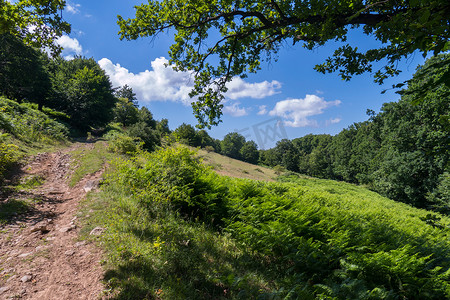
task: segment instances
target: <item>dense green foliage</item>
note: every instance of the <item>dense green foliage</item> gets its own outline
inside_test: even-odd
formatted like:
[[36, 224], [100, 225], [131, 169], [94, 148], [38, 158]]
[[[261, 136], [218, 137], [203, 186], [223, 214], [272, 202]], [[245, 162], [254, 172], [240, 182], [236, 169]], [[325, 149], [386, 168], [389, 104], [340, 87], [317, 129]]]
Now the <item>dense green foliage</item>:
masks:
[[450, 246], [448, 239], [450, 219], [389, 200], [358, 186], [332, 181], [283, 176], [279, 182], [262, 182], [221, 177], [205, 166], [186, 148], [169, 148], [151, 153], [143, 153], [130, 160], [116, 162], [93, 206], [86, 208], [97, 210], [90, 226], [105, 226], [106, 232], [102, 239], [108, 250], [109, 271], [105, 274], [109, 284], [118, 291], [120, 299], [152, 298], [167, 299], [445, 299], [450, 297]]
[[[119, 16], [120, 36], [130, 40], [157, 35], [170, 29], [175, 31], [174, 41], [169, 51], [170, 63], [178, 70], [191, 70], [197, 73], [191, 96], [198, 96], [198, 100], [192, 105], [200, 126], [218, 125], [222, 112], [224, 94], [227, 90], [226, 84], [236, 76], [244, 77], [259, 70], [262, 61], [275, 59], [280, 48], [287, 44], [302, 42], [304, 47], [311, 50], [324, 45], [328, 40], [341, 42], [332, 56], [326, 62], [315, 67], [318, 72], [339, 72], [342, 79], [349, 80], [352, 76], [367, 72], [373, 73], [376, 82], [382, 83], [387, 77], [399, 74], [398, 61], [418, 51], [425, 56], [431, 51], [435, 55], [449, 50], [450, 33], [449, 28], [450, 5], [447, 0], [405, 1], [354, 0], [350, 1], [334, 0], [300, 1], [287, 0], [279, 1], [264, 1], [192, 0], [186, 1], [174, 0], [154, 1], [136, 6], [136, 16], [126, 20]], [[367, 36], [380, 42], [372, 49], [362, 52], [357, 45], [350, 45], [347, 41], [348, 33], [359, 29]], [[375, 69], [374, 63], [383, 61], [380, 69]], [[450, 71], [445, 74], [450, 80]]]
[[[353, 183], [363, 184], [393, 200], [405, 202], [421, 208], [435, 209], [448, 213], [450, 209], [450, 199], [445, 191], [448, 187], [448, 177], [450, 154], [450, 88], [442, 83], [442, 78], [449, 69], [450, 55], [442, 55], [431, 59], [418, 70], [399, 102], [385, 103], [380, 113], [368, 112], [370, 120], [359, 123], [355, 123], [335, 136], [323, 135], [310, 135], [292, 140], [281, 140], [275, 148], [262, 152], [260, 162], [270, 166], [280, 164], [289, 170], [324, 178], [343, 180]], [[416, 88], [425, 82], [441, 82], [424, 95]], [[445, 61], [439, 72], [433, 67], [431, 74], [428, 66]], [[419, 96], [422, 100], [421, 104], [412, 105]]]
[[232, 158], [255, 164], [257, 163], [259, 158], [259, 154], [256, 143], [253, 141], [246, 141], [245, 137], [240, 134], [236, 132], [232, 132], [227, 134], [220, 143], [220, 149], [219, 153]]
[[126, 83], [125, 85], [119, 88], [115, 88], [114, 93], [114, 95], [118, 98], [123, 98], [127, 99], [130, 103], [137, 108], [139, 106], [138, 103], [136, 96], [131, 87], [129, 87]]
[[222, 154], [235, 159], [239, 159], [241, 158], [240, 151], [241, 149], [244, 145], [246, 141], [244, 136], [236, 132], [231, 132], [233, 133], [228, 133], [223, 139], [221, 142], [221, 152]]
[[206, 130], [199, 130], [195, 129], [192, 125], [183, 123], [172, 132], [172, 135], [177, 142], [190, 146], [195, 147], [207, 148], [213, 151], [220, 152], [221, 146], [220, 141], [215, 139], [210, 136]]
[[[145, 107], [138, 109], [135, 100], [130, 101], [128, 98], [117, 98], [116, 107], [113, 111], [113, 118], [117, 123], [110, 123], [106, 130], [108, 131], [104, 137], [111, 142], [110, 147], [112, 151], [120, 153], [133, 153], [142, 148], [151, 151], [160, 146], [162, 141], [170, 132], [167, 119], [163, 119], [159, 121], [154, 120], [152, 113]], [[131, 88], [127, 88], [128, 92], [133, 93]]]
[[200, 140], [194, 127], [191, 125], [183, 123], [178, 127], [174, 130], [173, 134], [176, 140], [177, 141], [184, 144], [195, 147], [200, 145]]
[[51, 145], [66, 141], [68, 130], [65, 126], [55, 121], [44, 113], [37, 110], [37, 107], [29, 104], [20, 104], [14, 101], [0, 97], [0, 185], [7, 170], [21, 159], [24, 154], [23, 149], [19, 149], [18, 142], [29, 145], [40, 144], [44, 144]]
[[27, 44], [40, 48], [49, 47], [55, 55], [61, 51], [61, 47], [55, 43], [56, 39], [64, 33], [70, 33], [72, 26], [63, 20], [62, 11], [67, 3], [63, 0], [20, 0], [16, 1], [0, 0], [0, 35], [5, 33], [23, 37]]
[[19, 157], [18, 151], [18, 147], [16, 145], [9, 143], [5, 142], [4, 139], [5, 138], [4, 134], [0, 133], [0, 184], [3, 180], [4, 175], [10, 166], [18, 161]]
[[259, 154], [257, 144], [253, 141], [246, 141], [245, 137], [236, 132], [229, 133], [224, 137], [222, 141], [214, 139], [210, 136], [206, 130], [197, 130], [191, 125], [183, 123], [177, 128], [176, 128], [172, 134], [177, 142], [194, 147], [200, 147], [208, 150], [209, 151], [214, 151], [223, 155], [257, 165], [259, 158]]
[[18, 139], [27, 142], [33, 142], [52, 143], [55, 141], [63, 141], [67, 138], [68, 130], [64, 125], [52, 119], [44, 113], [37, 110], [37, 107], [26, 103], [22, 104], [0, 97], [0, 130], [5, 133], [9, 133]]
[[47, 55], [36, 49], [25, 45], [21, 39], [9, 34], [2, 34], [0, 37], [0, 93], [11, 99], [23, 100], [37, 103], [42, 107], [45, 103], [49, 91], [51, 87], [51, 83], [49, 73], [47, 69], [48, 61]]
[[51, 107], [66, 113], [70, 116], [70, 124], [84, 133], [92, 127], [97, 127], [106, 125], [112, 119], [112, 111], [115, 105], [116, 100], [114, 96], [112, 87], [108, 77], [93, 58], [76, 57], [72, 60], [68, 61], [60, 58], [53, 61], [52, 72], [52, 92]]
[[[93, 58], [76, 57], [69, 61], [59, 57], [51, 59], [44, 53], [26, 44], [22, 38], [7, 34], [0, 34], [0, 94], [20, 102], [28, 102], [37, 103], [40, 110], [44, 110], [46, 107], [62, 112], [64, 116], [63, 120], [70, 125], [73, 133], [84, 134], [92, 129], [97, 129], [105, 126], [113, 117], [113, 111], [114, 107], [117, 120], [126, 124], [134, 121], [127, 103], [130, 102], [134, 109], [136, 105], [133, 91], [127, 86], [114, 90], [111, 85], [109, 78]], [[116, 94], [132, 98], [126, 98], [116, 106]]]

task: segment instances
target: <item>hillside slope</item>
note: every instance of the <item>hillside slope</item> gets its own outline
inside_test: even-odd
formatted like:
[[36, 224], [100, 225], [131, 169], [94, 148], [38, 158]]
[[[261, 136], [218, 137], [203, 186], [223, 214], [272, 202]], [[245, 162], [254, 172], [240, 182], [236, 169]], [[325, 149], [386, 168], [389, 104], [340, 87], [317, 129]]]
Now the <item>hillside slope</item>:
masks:
[[97, 226], [106, 228], [105, 235], [100, 238], [107, 252], [107, 270], [105, 279], [110, 287], [122, 299], [156, 298], [163, 299], [445, 299], [450, 297], [450, 220], [446, 217], [390, 200], [361, 187], [337, 181], [302, 178], [295, 176], [278, 178], [281, 182], [268, 182], [220, 176], [200, 162], [190, 150], [180, 147], [163, 149], [150, 154], [143, 153], [130, 160], [116, 161], [100, 193], [92, 195], [87, 204], [86, 211], [90, 211], [85, 232]]
[[221, 175], [233, 177], [238, 178], [244, 178], [257, 180], [274, 181], [277, 176], [278, 176], [273, 169], [255, 165], [245, 162], [228, 157], [214, 152], [208, 152], [202, 149], [197, 150], [198, 156], [202, 159], [204, 163], [213, 167], [214, 171]]

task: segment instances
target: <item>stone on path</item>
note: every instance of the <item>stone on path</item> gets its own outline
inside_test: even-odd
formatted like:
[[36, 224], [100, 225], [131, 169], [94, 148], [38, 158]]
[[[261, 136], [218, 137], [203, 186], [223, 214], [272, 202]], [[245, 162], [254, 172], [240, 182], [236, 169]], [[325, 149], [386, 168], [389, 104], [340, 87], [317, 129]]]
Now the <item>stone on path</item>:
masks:
[[99, 183], [99, 180], [91, 180], [86, 183], [84, 187], [84, 191], [87, 193], [94, 189], [98, 187]]
[[67, 226], [65, 227], [64, 227], [58, 230], [61, 232], [64, 233], [69, 231], [73, 229], [71, 226]]
[[105, 230], [104, 228], [100, 227], [95, 227], [90, 233], [90, 235], [93, 235], [98, 236], [102, 234]]
[[26, 275], [22, 277], [21, 280], [23, 283], [31, 281], [32, 277], [31, 275]]
[[72, 256], [75, 252], [74, 250], [67, 250], [64, 254], [68, 256]]

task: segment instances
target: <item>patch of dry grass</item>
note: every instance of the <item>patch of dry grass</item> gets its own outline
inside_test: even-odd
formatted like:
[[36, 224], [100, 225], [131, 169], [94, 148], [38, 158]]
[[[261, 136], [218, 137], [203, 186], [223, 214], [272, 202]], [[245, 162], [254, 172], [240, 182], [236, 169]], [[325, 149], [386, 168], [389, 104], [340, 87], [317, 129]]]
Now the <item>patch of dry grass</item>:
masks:
[[211, 165], [218, 174], [231, 177], [239, 178], [243, 178], [266, 181], [274, 181], [277, 175], [273, 169], [255, 165], [234, 159], [212, 152], [208, 152], [202, 149], [198, 150], [198, 154], [203, 160], [207, 165]]

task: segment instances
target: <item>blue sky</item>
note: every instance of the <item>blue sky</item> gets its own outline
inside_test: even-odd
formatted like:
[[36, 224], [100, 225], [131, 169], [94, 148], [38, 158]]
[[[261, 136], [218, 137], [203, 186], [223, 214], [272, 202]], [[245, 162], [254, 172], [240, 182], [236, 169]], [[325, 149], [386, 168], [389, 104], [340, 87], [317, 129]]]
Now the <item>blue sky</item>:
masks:
[[[420, 54], [399, 63], [403, 71], [400, 76], [389, 80], [382, 86], [375, 84], [369, 74], [354, 77], [350, 82], [342, 81], [337, 74], [319, 74], [313, 70], [314, 65], [323, 62], [338, 45], [330, 42], [324, 47], [311, 51], [302, 48], [300, 43], [293, 47], [287, 44], [279, 53], [277, 62], [262, 63], [262, 70], [244, 80], [236, 79], [230, 85], [226, 98], [223, 122], [209, 131], [211, 136], [222, 139], [224, 135], [232, 131], [239, 131], [249, 139], [256, 140], [261, 148], [273, 147], [277, 139], [285, 137], [291, 139], [311, 133], [316, 134], [324, 133], [335, 134], [354, 123], [367, 120], [366, 110], [371, 109], [378, 112], [384, 102], [397, 101], [400, 97], [392, 91], [381, 94], [382, 90], [411, 77], [417, 66], [424, 61]], [[95, 0], [69, 1], [63, 16], [72, 26], [72, 32], [69, 36], [60, 38], [59, 43], [65, 48], [63, 55], [68, 58], [76, 54], [94, 58], [108, 74], [114, 86], [128, 84], [136, 92], [140, 105], [148, 107], [156, 119], [168, 118], [170, 129], [174, 129], [182, 123], [196, 124], [187, 94], [192, 86], [192, 79], [188, 73], [176, 73], [162, 65], [168, 58], [167, 52], [172, 41], [170, 34], [163, 34], [154, 39], [147, 38], [136, 41], [120, 41], [118, 34], [117, 14], [125, 18], [134, 16], [134, 5], [139, 5], [143, 1]], [[363, 49], [379, 45], [373, 40], [357, 32], [350, 35], [349, 41]], [[278, 124], [278, 134], [263, 140], [257, 132], [258, 128], [270, 129], [271, 124]]]

